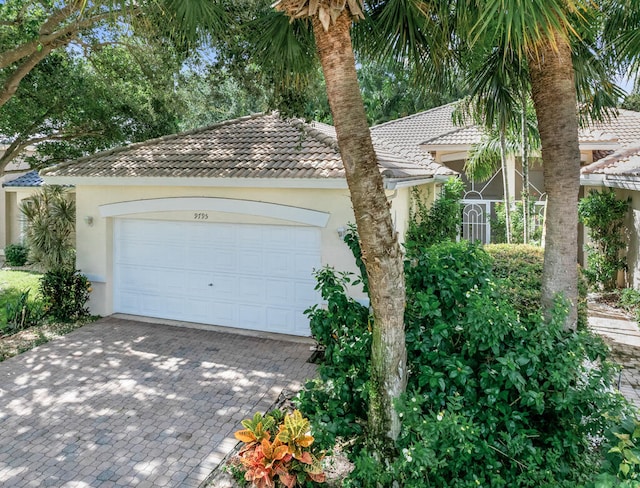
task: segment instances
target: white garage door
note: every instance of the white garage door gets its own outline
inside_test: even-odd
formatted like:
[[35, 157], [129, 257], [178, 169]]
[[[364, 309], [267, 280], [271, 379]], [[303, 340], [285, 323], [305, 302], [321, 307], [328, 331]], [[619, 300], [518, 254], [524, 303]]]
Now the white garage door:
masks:
[[310, 335], [309, 324], [302, 311], [319, 301], [311, 271], [320, 267], [320, 232], [318, 228], [306, 227], [117, 219], [115, 227], [114, 270], [114, 311], [123, 313], [298, 335]]

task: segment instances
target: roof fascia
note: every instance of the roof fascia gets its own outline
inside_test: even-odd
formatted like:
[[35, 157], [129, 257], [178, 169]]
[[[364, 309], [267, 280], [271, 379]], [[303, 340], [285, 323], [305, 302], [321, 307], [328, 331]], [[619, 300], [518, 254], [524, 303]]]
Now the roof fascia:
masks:
[[619, 176], [607, 175], [604, 181], [604, 186], [612, 188], [625, 189], [627, 190], [640, 191], [640, 178], [631, 176]]
[[619, 142], [601, 142], [595, 141], [597, 142], [589, 142], [579, 143], [579, 150], [616, 150], [622, 147]]
[[602, 174], [580, 174], [580, 186], [600, 187], [605, 186], [605, 181], [606, 177]]
[[436, 177], [427, 177], [429, 178], [420, 177], [418, 178], [391, 178], [385, 179], [384, 184], [385, 190], [394, 190], [402, 188], [418, 186], [423, 184], [436, 183]]
[[260, 188], [290, 188], [347, 189], [346, 178], [325, 178], [321, 179], [301, 178], [196, 178], [156, 177], [73, 177], [41, 175], [46, 184], [59, 185], [92, 186], [167, 186], [190, 187], [237, 187]]
[[430, 144], [420, 144], [419, 147], [422, 151], [431, 152], [435, 151], [438, 152], [467, 152], [472, 149], [473, 145], [468, 143], [460, 144]]

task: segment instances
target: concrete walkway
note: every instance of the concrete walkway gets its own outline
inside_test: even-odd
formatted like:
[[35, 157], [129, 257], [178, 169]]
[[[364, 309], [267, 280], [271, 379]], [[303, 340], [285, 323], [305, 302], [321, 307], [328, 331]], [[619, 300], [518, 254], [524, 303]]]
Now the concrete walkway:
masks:
[[620, 392], [640, 409], [640, 330], [636, 321], [620, 311], [611, 307], [596, 303], [589, 303], [589, 325], [591, 329], [603, 337], [612, 348], [613, 359], [622, 366], [620, 381]]
[[7, 487], [194, 487], [198, 487], [236, 442], [233, 436], [242, 419], [269, 408], [284, 389], [295, 390], [308, 378], [314, 375], [314, 366], [306, 362], [310, 355], [309, 344], [145, 323], [107, 318], [73, 332], [62, 338], [0, 363], [0, 486]]

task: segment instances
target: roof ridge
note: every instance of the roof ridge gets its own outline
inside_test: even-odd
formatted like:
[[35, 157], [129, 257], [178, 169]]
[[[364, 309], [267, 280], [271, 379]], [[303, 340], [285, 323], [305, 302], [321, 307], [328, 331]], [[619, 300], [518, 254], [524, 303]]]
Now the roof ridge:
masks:
[[432, 137], [420, 143], [419, 146], [429, 143], [431, 141], [442, 138], [461, 131], [476, 127], [481, 132], [483, 132], [482, 127], [477, 124], [469, 124], [462, 126], [458, 126], [451, 130]]
[[209, 130], [243, 122], [252, 119], [270, 115], [263, 112], [259, 112], [253, 114], [215, 123], [208, 126], [192, 129], [186, 131], [169, 134], [146, 140], [120, 146], [91, 154], [75, 159], [63, 162], [40, 170], [39, 174], [47, 174], [48, 171], [64, 168], [74, 164], [80, 163], [92, 158], [107, 156], [120, 153], [126, 150], [131, 150], [148, 145], [152, 145], [161, 142], [165, 142], [180, 137], [192, 135], [204, 132]]
[[[337, 139], [313, 127], [308, 123], [301, 119], [297, 118], [288, 119], [291, 125], [304, 131], [310, 136], [314, 138], [318, 141], [324, 144], [331, 149], [336, 151], [340, 154], [340, 150], [338, 144]], [[330, 126], [330, 124], [326, 124], [324, 125]]]
[[461, 100], [457, 100], [452, 102], [425, 110], [420, 112], [402, 117], [392, 120], [379, 124], [370, 127], [370, 129], [376, 129], [388, 125], [396, 123], [400, 121], [408, 120], [425, 114], [427, 113], [436, 111], [455, 104]]
[[599, 170], [604, 169], [610, 165], [614, 164], [620, 160], [633, 155], [640, 153], [640, 142], [634, 145], [622, 148], [604, 157], [581, 168], [581, 172], [588, 174]]

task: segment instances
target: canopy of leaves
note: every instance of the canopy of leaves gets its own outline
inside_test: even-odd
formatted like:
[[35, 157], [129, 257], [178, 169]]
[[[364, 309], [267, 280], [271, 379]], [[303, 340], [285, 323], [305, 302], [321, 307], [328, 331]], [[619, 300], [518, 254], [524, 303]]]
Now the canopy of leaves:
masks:
[[119, 144], [147, 139], [176, 131], [182, 114], [186, 108], [174, 95], [172, 72], [178, 69], [176, 62], [167, 55], [153, 51], [142, 46], [114, 46], [105, 47], [93, 53], [90, 59], [63, 51], [54, 52], [31, 71], [24, 80], [19, 91], [0, 111], [0, 132], [9, 138], [12, 144], [0, 160], [2, 169], [30, 145], [37, 143], [35, 154], [28, 159], [35, 169], [64, 159], [77, 157]]

